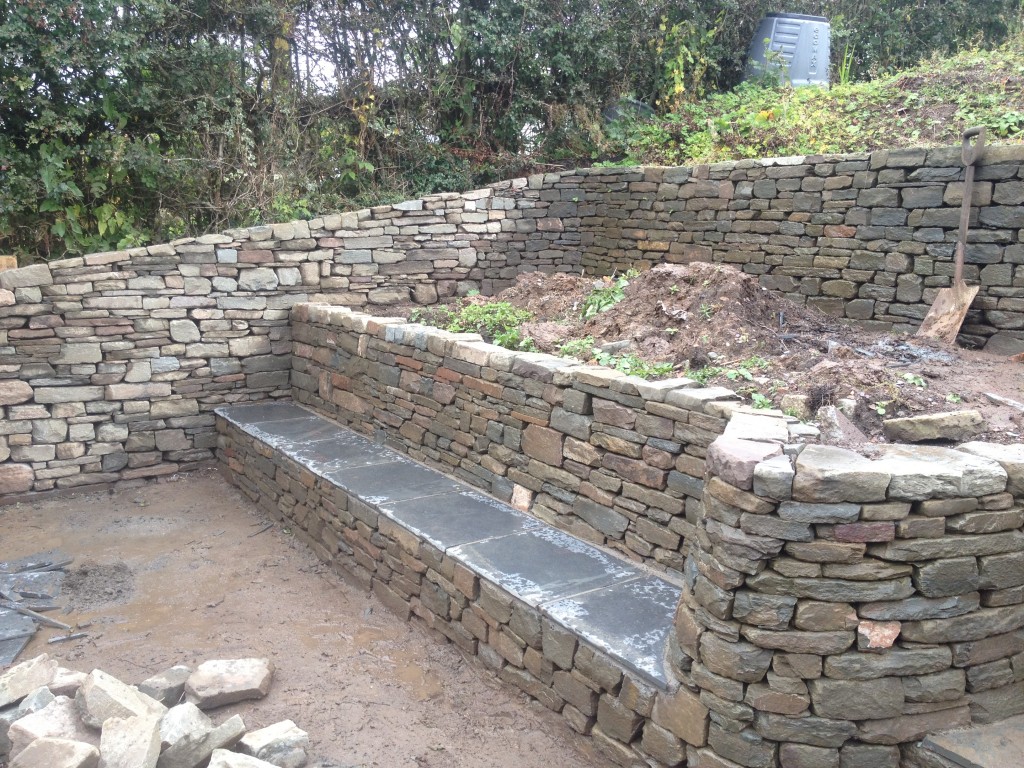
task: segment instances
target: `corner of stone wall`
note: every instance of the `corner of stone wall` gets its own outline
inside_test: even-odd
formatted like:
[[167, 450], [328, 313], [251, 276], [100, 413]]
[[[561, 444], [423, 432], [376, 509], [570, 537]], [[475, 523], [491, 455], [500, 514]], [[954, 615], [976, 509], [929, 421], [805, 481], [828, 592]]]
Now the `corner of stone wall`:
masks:
[[751, 439], [725, 434], [709, 446], [702, 510], [685, 564], [686, 587], [676, 615], [675, 633], [682, 659], [678, 676], [710, 712], [706, 750], [743, 766], [848, 764], [890, 768], [900, 765], [901, 752], [929, 732], [1001, 719], [1024, 710], [1024, 447], [971, 442], [956, 449], [894, 445], [879, 447], [869, 457], [828, 445], [785, 446], [760, 434]]

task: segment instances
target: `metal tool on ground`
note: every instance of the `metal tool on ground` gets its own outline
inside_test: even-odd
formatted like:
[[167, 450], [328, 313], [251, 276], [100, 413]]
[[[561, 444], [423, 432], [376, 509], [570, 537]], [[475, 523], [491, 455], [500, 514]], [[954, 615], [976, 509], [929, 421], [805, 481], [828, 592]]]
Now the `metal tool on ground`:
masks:
[[[968, 286], [963, 279], [963, 268], [973, 193], [974, 167], [983, 154], [986, 130], [983, 126], [969, 129], [963, 133], [962, 158], [966, 168], [958, 236], [954, 260], [954, 277], [951, 287], [940, 289], [928, 313], [917, 332], [916, 336], [939, 339], [954, 344], [966, 314], [979, 290], [979, 286]], [[971, 139], [977, 139], [972, 145]]]

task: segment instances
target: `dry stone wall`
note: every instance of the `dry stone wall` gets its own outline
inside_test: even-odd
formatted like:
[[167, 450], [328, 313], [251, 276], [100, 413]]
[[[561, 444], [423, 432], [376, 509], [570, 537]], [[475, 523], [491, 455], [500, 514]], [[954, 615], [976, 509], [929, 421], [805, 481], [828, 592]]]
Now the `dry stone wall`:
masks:
[[[964, 183], [959, 147], [881, 151], [869, 154], [749, 160], [685, 168], [590, 169], [545, 177], [544, 185], [559, 191], [580, 227], [583, 267], [598, 274], [661, 262], [715, 261], [729, 263], [760, 277], [762, 285], [792, 299], [870, 328], [912, 331], [924, 317], [938, 289], [950, 285]], [[982, 345], [998, 334], [991, 349], [1003, 352], [1024, 352], [1024, 179], [1022, 146], [990, 146], [976, 172], [965, 279], [983, 286], [963, 329], [964, 338]]]
[[[735, 264], [790, 297], [871, 327], [909, 329], [926, 313], [936, 290], [948, 283], [962, 187], [958, 148], [735, 162], [690, 168], [613, 168], [542, 174], [462, 194], [446, 194], [353, 212], [42, 264], [0, 273], [0, 495], [63, 488], [173, 472], [213, 457], [213, 407], [224, 402], [282, 396], [288, 392], [289, 308], [296, 302], [319, 300], [355, 307], [413, 301], [423, 304], [475, 289], [493, 294], [528, 270], [604, 272], [662, 261], [714, 260]], [[983, 285], [964, 330], [965, 337], [1003, 354], [1024, 351], [1024, 184], [1022, 147], [989, 147], [977, 175], [967, 276]]]
[[346, 308], [307, 304], [293, 309], [293, 399], [367, 435], [383, 433], [389, 443], [421, 461], [445, 471], [586, 540], [607, 545], [666, 569], [682, 572], [685, 544], [699, 518], [707, 447], [725, 430], [729, 412], [738, 405], [733, 392], [723, 388], [698, 389], [693, 381], [683, 379], [649, 382], [605, 368], [540, 354], [516, 353], [483, 342], [477, 334], [453, 334], [399, 320], [356, 314]]
[[904, 749], [929, 732], [1001, 719], [1024, 711], [1024, 447], [971, 443], [957, 449], [890, 445], [870, 459], [841, 449], [810, 445], [791, 458], [766, 441], [720, 438], [709, 447], [702, 519], [695, 531], [686, 565], [687, 586], [676, 617], [677, 640], [690, 664], [680, 679], [697, 690], [711, 713], [707, 749], [742, 766], [804, 765], [897, 768]]
[[[215, 441], [213, 408], [223, 403], [288, 395], [291, 363], [289, 311], [294, 302], [320, 298], [348, 306], [379, 305], [411, 300], [426, 304], [479, 286], [479, 248], [498, 236], [506, 216], [540, 213], [517, 197], [528, 184], [523, 180], [461, 195], [450, 194], [317, 219], [238, 230], [155, 246], [91, 255], [0, 272], [0, 495], [65, 488], [173, 473], [212, 458]], [[555, 268], [554, 257], [539, 248], [532, 252], [534, 267]], [[562, 237], [561, 228], [537, 222], [533, 228], [551, 229], [551, 243]], [[496, 270], [501, 256], [486, 259], [487, 268]]]
[[[623, 765], [631, 764], [623, 745], [648, 756], [653, 743], [672, 746], [659, 760], [703, 766], [863, 766], [897, 768], [912, 744], [928, 733], [1024, 713], [1024, 447], [971, 442], [957, 448], [881, 445], [868, 456], [800, 440], [815, 437], [781, 414], [752, 412], [730, 399], [732, 393], [682, 380], [652, 383], [544, 355], [508, 352], [468, 334], [451, 334], [397, 320], [356, 314], [345, 308], [308, 304], [294, 307], [294, 399], [524, 508], [550, 523], [682, 577], [685, 587], [675, 618], [675, 646], [666, 661], [681, 686], [640, 730], [608, 731], [593, 703], [617, 692], [584, 682], [591, 720], [577, 717]], [[309, 525], [316, 546], [322, 547], [321, 523], [305, 490], [316, 478], [273, 474], [274, 459], [250, 457], [259, 447], [240, 448], [233, 437], [232, 471], [249, 476], [253, 498], [271, 495], [290, 518]], [[377, 520], [362, 519], [347, 536], [356, 575], [368, 579], [391, 546], [412, 554], [421, 545], [381, 536], [373, 543]], [[505, 654], [495, 667], [542, 702], [551, 696], [544, 675]], [[417, 614], [454, 642], [474, 644], [463, 630], [427, 611]], [[381, 588], [382, 598], [406, 616], [415, 602]]]

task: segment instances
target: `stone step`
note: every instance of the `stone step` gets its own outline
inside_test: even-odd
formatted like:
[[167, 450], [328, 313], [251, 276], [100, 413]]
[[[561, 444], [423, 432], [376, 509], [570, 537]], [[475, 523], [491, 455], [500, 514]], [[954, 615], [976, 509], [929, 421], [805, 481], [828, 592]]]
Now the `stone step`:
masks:
[[991, 724], [975, 726], [969, 728], [938, 733], [927, 736], [920, 744], [921, 749], [936, 754], [952, 765], [961, 768], [1007, 768], [1024, 765], [1024, 714]]
[[488, 582], [499, 587], [664, 691], [672, 680], [665, 667], [666, 648], [680, 591], [679, 587], [610, 552], [576, 538], [380, 444], [289, 402], [220, 407], [216, 415], [360, 500], [414, 536], [433, 545]]

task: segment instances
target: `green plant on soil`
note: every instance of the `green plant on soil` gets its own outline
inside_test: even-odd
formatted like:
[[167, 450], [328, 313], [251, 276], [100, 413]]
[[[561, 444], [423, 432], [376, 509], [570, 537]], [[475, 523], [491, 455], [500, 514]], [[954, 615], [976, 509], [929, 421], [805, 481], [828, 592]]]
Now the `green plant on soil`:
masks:
[[569, 357], [585, 361], [591, 359], [594, 353], [595, 341], [591, 335], [584, 338], [571, 340], [566, 342], [559, 347], [559, 355], [562, 357]]
[[614, 306], [625, 298], [625, 288], [629, 285], [629, 281], [640, 273], [636, 270], [630, 270], [621, 275], [602, 278], [602, 285], [592, 290], [590, 294], [584, 299], [582, 306], [582, 317], [585, 321], [609, 309]]
[[751, 398], [752, 404], [755, 409], [768, 409], [773, 407], [773, 403], [770, 397], [764, 395], [758, 392], [751, 392]]
[[523, 335], [520, 326], [533, 318], [533, 314], [527, 310], [518, 308], [507, 302], [492, 302], [483, 304], [465, 304], [454, 308], [446, 306], [434, 307], [427, 311], [417, 310], [410, 314], [410, 319], [416, 322], [423, 321], [447, 331], [464, 333], [469, 332], [479, 333], [485, 340], [511, 350], [524, 351], [536, 351], [536, 346], [532, 339]]
[[671, 362], [659, 362], [651, 363], [633, 354], [615, 355], [594, 349], [594, 359], [600, 364], [629, 375], [647, 379], [662, 377], [670, 375], [674, 367]]

